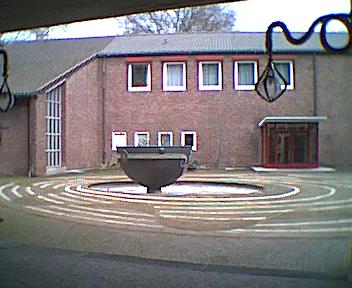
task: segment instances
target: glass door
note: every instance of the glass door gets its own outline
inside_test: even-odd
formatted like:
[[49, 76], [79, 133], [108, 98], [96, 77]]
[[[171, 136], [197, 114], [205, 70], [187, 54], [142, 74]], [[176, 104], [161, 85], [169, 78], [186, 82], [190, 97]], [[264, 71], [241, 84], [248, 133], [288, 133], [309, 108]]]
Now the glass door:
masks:
[[268, 123], [264, 134], [263, 135], [263, 151], [264, 155], [263, 160], [263, 166], [268, 167], [286, 168], [295, 167], [318, 167], [317, 150], [317, 137], [318, 135], [317, 130], [318, 128], [317, 123]]
[[290, 135], [289, 131], [281, 131], [277, 134], [276, 153], [276, 163], [281, 164], [290, 163], [291, 161], [290, 153], [291, 151], [290, 139]]

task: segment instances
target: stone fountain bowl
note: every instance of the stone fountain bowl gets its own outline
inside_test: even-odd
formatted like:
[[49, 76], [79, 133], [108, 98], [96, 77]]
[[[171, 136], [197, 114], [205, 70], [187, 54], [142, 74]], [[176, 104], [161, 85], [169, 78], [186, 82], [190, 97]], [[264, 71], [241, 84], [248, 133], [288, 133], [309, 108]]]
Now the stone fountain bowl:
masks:
[[141, 185], [147, 187], [147, 193], [160, 193], [162, 187], [172, 184], [182, 175], [187, 166], [188, 158], [191, 153], [191, 146], [175, 146], [169, 147], [147, 146], [139, 146], [137, 147], [127, 146], [125, 147], [117, 147], [117, 152], [120, 153], [120, 161], [121, 167], [129, 178]]

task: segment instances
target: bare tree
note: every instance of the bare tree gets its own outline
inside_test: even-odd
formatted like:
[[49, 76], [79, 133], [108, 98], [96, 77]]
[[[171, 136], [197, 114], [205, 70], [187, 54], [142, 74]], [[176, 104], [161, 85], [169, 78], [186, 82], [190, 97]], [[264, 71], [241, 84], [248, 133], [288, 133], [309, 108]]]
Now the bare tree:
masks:
[[50, 34], [51, 31], [57, 29], [66, 30], [67, 28], [67, 24], [62, 24], [64, 25], [60, 25], [49, 27], [44, 27], [36, 28], [25, 30], [11, 32], [0, 34], [0, 43], [3, 43], [17, 41], [39, 40], [44, 40], [49, 38]]
[[208, 32], [229, 32], [233, 30], [235, 21], [235, 12], [227, 5], [221, 4], [223, 5], [213, 5], [194, 7], [181, 8], [172, 10], [167, 10], [131, 15], [124, 17], [120, 20], [125, 30], [124, 34], [150, 34], [183, 33]]

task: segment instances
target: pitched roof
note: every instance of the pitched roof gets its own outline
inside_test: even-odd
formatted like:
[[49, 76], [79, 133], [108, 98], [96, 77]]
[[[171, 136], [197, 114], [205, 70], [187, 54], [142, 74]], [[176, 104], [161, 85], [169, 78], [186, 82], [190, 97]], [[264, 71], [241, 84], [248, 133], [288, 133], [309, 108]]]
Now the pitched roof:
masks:
[[[116, 57], [146, 55], [183, 54], [234, 54], [245, 53], [252, 54], [265, 53], [265, 33], [241, 32], [233, 33], [214, 33], [151, 35], [121, 36], [111, 37], [76, 39], [17, 42], [6, 46], [6, 50], [9, 52], [11, 69], [10, 70], [9, 85], [14, 94], [19, 96], [33, 94], [65, 73], [97, 56], [104, 57]], [[324, 52], [319, 40], [319, 34], [314, 34], [310, 40], [303, 45], [295, 46], [288, 43], [282, 33], [274, 33], [273, 40], [274, 53], [320, 53]], [[332, 43], [344, 43], [346, 36], [341, 33], [334, 33], [328, 36]], [[303, 33], [294, 33], [294, 37], [298, 38]]]
[[[140, 55], [184, 54], [213, 53], [221, 54], [224, 53], [234, 54], [245, 53], [265, 53], [265, 33], [245, 32], [237, 32], [233, 33], [209, 33], [187, 34], [178, 34], [123, 36], [117, 37], [104, 49], [98, 54], [102, 56], [117, 56]], [[273, 33], [273, 44], [274, 52], [279, 53], [296, 53], [325, 52], [320, 43], [319, 34], [313, 34], [311, 39], [303, 45], [296, 46], [291, 44], [287, 41], [282, 33]], [[346, 35], [339, 33], [334, 33], [328, 36], [332, 43], [342, 43], [346, 39]], [[301, 37], [304, 33], [292, 33], [295, 38]]]
[[15, 42], [6, 46], [9, 56], [10, 69], [9, 84], [12, 92], [18, 96], [28, 94], [32, 94], [37, 91], [42, 87], [52, 81], [60, 75], [66, 72], [72, 68], [88, 59], [104, 48], [107, 44], [111, 42], [113, 38], [109, 37], [103, 38], [76, 39], [66, 40], [51, 40], [23, 42]]

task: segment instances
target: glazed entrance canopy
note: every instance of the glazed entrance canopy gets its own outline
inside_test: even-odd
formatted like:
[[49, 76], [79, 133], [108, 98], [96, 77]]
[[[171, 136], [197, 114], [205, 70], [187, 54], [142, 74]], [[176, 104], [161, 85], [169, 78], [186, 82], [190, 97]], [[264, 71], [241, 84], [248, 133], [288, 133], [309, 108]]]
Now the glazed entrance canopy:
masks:
[[99, 1], [93, 0], [33, 0], [29, 1], [17, 0], [2, 0], [0, 3], [1, 14], [0, 21], [0, 33], [18, 30], [69, 23], [79, 21], [113, 17], [152, 11], [191, 6], [229, 2], [235, 1], [207, 0], [133, 0], [128, 1], [124, 0], [103, 0]]

